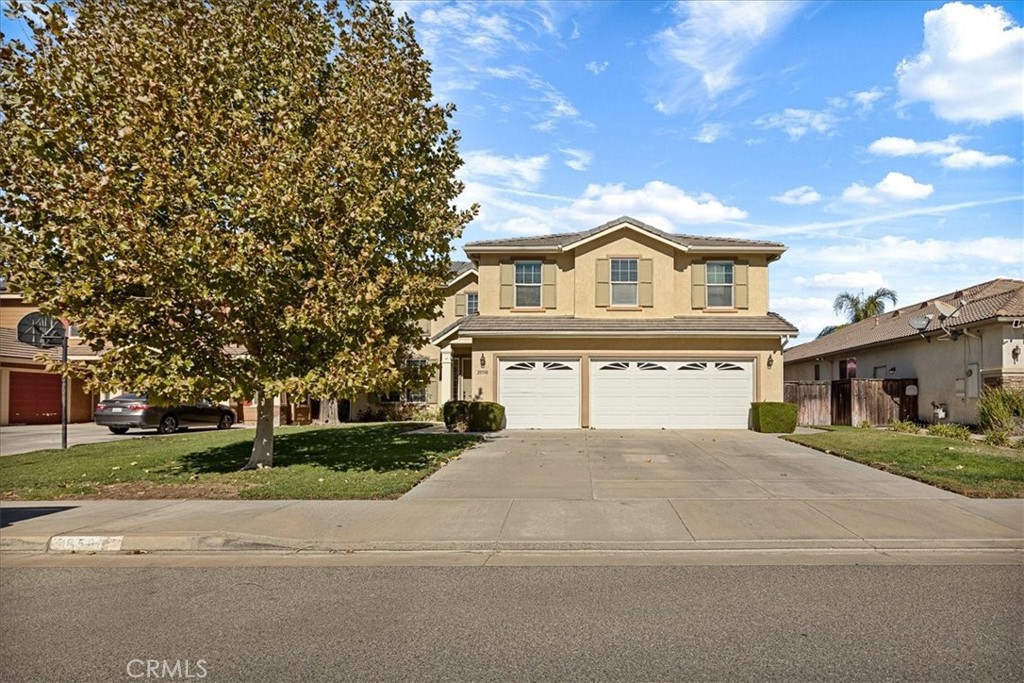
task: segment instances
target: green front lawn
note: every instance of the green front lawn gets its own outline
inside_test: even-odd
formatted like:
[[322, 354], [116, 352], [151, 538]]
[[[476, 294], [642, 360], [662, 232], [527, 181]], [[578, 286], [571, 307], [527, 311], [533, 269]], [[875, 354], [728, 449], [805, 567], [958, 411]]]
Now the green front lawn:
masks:
[[967, 496], [979, 498], [1024, 498], [1024, 453], [983, 444], [929, 436], [919, 436], [893, 432], [849, 427], [829, 427], [827, 432], [783, 437], [788, 440], [899, 475], [914, 479]]
[[66, 451], [46, 450], [0, 458], [0, 498], [7, 500], [97, 499], [198, 498], [292, 499], [386, 499], [398, 497], [479, 439], [473, 436], [450, 434], [407, 434], [423, 424], [393, 423], [336, 427], [283, 427], [276, 429], [273, 469], [239, 472], [248, 460], [255, 431], [250, 429], [190, 433], [76, 446]]

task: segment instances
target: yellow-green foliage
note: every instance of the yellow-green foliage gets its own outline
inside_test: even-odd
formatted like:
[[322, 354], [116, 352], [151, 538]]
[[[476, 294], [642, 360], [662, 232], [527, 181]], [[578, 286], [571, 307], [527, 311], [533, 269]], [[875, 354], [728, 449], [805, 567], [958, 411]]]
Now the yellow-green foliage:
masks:
[[928, 429], [928, 435], [954, 439], [964, 441], [969, 441], [971, 436], [971, 431], [963, 425], [952, 423], [932, 424]]
[[986, 388], [978, 402], [978, 425], [981, 430], [987, 433], [1004, 432], [1010, 435], [1024, 435], [1024, 391], [1007, 387]]

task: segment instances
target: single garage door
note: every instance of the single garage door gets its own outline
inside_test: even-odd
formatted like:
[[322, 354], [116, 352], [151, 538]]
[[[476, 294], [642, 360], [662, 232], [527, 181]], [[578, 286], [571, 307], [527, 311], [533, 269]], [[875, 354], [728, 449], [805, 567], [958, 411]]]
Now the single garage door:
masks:
[[578, 360], [518, 360], [500, 362], [499, 401], [506, 409], [506, 428], [515, 429], [537, 428], [544, 429], [574, 429], [580, 427], [580, 376]]
[[591, 405], [590, 418], [591, 426], [598, 428], [746, 429], [753, 392], [753, 362], [717, 361], [672, 361], [592, 360], [590, 388]]
[[9, 394], [9, 424], [48, 424], [61, 423], [60, 376], [52, 374], [18, 372], [11, 371], [10, 375]]

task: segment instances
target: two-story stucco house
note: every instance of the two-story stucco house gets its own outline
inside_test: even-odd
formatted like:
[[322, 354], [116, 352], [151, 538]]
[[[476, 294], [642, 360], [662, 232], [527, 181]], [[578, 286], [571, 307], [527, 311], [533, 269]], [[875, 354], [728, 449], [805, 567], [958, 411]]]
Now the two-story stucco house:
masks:
[[419, 352], [425, 359], [438, 361], [437, 403], [456, 398], [496, 401], [505, 406], [508, 428], [747, 428], [751, 401], [782, 401], [783, 386], [781, 347], [798, 330], [768, 309], [768, 268], [785, 250], [784, 245], [770, 242], [670, 234], [626, 216], [583, 232], [469, 243], [464, 249], [471, 261], [455, 269], [442, 315], [431, 324], [431, 346]]

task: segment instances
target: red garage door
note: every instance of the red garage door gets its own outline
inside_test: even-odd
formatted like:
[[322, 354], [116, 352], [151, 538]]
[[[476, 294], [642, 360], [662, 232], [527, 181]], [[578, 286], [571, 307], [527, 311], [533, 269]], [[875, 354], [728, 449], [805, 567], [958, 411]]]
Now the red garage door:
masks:
[[46, 424], [61, 423], [60, 375], [38, 373], [10, 372], [10, 380], [9, 423], [14, 424]]

